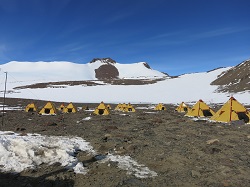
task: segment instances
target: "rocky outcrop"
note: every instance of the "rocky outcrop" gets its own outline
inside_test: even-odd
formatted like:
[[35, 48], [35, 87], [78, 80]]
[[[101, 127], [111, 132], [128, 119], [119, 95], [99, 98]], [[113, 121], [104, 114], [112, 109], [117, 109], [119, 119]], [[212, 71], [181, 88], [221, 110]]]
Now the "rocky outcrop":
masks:
[[105, 58], [95, 58], [88, 63], [94, 63], [98, 61], [102, 61], [100, 62], [110, 64], [114, 64], [117, 62], [109, 57]]
[[211, 85], [219, 85], [218, 89], [217, 90], [221, 92], [232, 92], [232, 93], [250, 90], [250, 60], [246, 60], [234, 67], [224, 72], [220, 75], [219, 75], [217, 79], [212, 82]]
[[115, 79], [119, 77], [119, 73], [118, 69], [114, 66], [110, 64], [103, 64], [105, 65], [101, 65], [98, 69], [95, 69], [95, 77], [100, 80], [111, 79]]

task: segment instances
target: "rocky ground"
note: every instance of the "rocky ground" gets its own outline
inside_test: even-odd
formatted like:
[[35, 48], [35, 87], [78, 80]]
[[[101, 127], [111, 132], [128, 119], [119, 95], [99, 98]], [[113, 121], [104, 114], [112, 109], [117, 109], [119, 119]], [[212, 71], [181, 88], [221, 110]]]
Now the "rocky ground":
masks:
[[[72, 170], [68, 170], [56, 164], [50, 166], [42, 164], [39, 168], [27, 170], [18, 174], [0, 173], [0, 186], [75, 186], [79, 187], [86, 186], [134, 186], [138, 187], [157, 186], [209, 186], [213, 187], [234, 186], [249, 186], [250, 182], [250, 125], [227, 125], [199, 120], [194, 121], [174, 111], [175, 106], [170, 105], [166, 105], [167, 110], [156, 112], [150, 109], [145, 109], [150, 105], [135, 105], [136, 113], [124, 113], [111, 110], [111, 115], [107, 116], [94, 116], [88, 111], [80, 111], [74, 114], [59, 114], [55, 116], [41, 116], [37, 114], [27, 113], [23, 111], [8, 111], [4, 117], [4, 124], [0, 129], [23, 133], [37, 133], [47, 135], [79, 136], [89, 142], [99, 154], [104, 155], [110, 152], [121, 155], [128, 155], [141, 164], [143, 164], [151, 170], [156, 172], [158, 176], [154, 177], [141, 179], [129, 174], [124, 170], [118, 168], [116, 163], [111, 162], [102, 164], [98, 163], [93, 157], [89, 157], [83, 152], [78, 153], [77, 157], [90, 170], [86, 175], [80, 174], [75, 174]], [[6, 102], [8, 106], [26, 106], [31, 100], [15, 99], [7, 99]], [[37, 106], [40, 108], [46, 103], [42, 101], [36, 101]], [[88, 104], [89, 108], [94, 108], [98, 104]], [[82, 119], [91, 116], [90, 120], [85, 121]], [[77, 103], [76, 106], [81, 107], [85, 104]], [[59, 106], [60, 102], [55, 104]], [[116, 106], [111, 105], [113, 109]]]

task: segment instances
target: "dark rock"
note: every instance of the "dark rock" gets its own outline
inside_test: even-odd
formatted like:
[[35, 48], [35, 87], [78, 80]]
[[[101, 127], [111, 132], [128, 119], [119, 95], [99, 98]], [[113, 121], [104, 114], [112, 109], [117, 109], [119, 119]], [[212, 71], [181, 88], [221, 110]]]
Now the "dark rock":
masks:
[[95, 69], [95, 77], [98, 79], [102, 79], [100, 80], [107, 79], [114, 79], [118, 78], [119, 74], [119, 73], [118, 69], [114, 66], [110, 64], [103, 64], [105, 65], [101, 65], [98, 69]]

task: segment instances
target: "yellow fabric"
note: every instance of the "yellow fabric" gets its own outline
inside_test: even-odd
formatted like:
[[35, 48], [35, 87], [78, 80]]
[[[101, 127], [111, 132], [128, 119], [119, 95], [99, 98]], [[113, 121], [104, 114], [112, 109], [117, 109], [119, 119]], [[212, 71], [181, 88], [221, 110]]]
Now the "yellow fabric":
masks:
[[64, 104], [61, 104], [59, 108], [57, 109], [63, 111], [64, 107], [65, 107]]
[[47, 102], [44, 107], [40, 110], [39, 114], [46, 114], [55, 115], [56, 113], [56, 109], [52, 102]]
[[153, 109], [156, 110], [166, 110], [166, 107], [161, 103], [160, 103]]
[[108, 109], [102, 101], [96, 109], [95, 109], [93, 113], [97, 115], [109, 115], [109, 113], [110, 113]]
[[122, 110], [122, 104], [120, 102], [115, 108], [114, 110]]
[[31, 103], [27, 105], [25, 109], [26, 112], [36, 112], [37, 110], [37, 108], [34, 103]]
[[245, 121], [246, 123], [250, 123], [249, 121], [250, 117], [250, 113], [242, 104], [238, 102], [235, 98], [231, 97], [215, 114], [211, 119], [212, 120], [220, 122], [226, 122], [226, 123], [237, 120], [240, 120], [238, 114], [241, 113], [245, 116]]
[[179, 112], [188, 112], [190, 109], [183, 101], [175, 110]]
[[71, 103], [70, 103], [65, 107], [63, 109], [63, 113], [76, 113], [77, 112], [77, 108]]
[[129, 103], [126, 105], [126, 108], [124, 108], [124, 112], [135, 112], [135, 110], [133, 106]]
[[209, 117], [205, 115], [203, 114], [207, 112], [208, 112], [212, 114], [213, 115], [216, 113], [205, 103], [201, 100], [199, 100], [193, 107], [191, 110], [189, 110], [185, 116], [194, 117]]

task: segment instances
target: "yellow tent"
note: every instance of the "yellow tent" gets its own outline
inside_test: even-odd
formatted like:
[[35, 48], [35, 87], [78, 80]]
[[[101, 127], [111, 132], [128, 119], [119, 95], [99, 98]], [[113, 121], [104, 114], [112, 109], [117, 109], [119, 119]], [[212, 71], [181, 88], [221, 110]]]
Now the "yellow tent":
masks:
[[188, 112], [190, 109], [183, 101], [175, 110], [179, 112]]
[[111, 108], [112, 107], [108, 104], [106, 107], [110, 110]]
[[240, 120], [244, 120], [245, 123], [250, 123], [250, 112], [240, 103], [233, 97], [231, 97], [215, 114], [212, 118], [211, 116], [211, 120], [221, 122], [225, 122], [227, 123], [233, 121]]
[[123, 108], [121, 103], [119, 103], [115, 108], [114, 110], [117, 110], [122, 111], [122, 107]]
[[58, 109], [59, 110], [63, 111], [64, 107], [65, 107], [63, 103], [62, 103]]
[[126, 112], [135, 112], [135, 110], [133, 106], [129, 103], [125, 106], [127, 107], [123, 110]]
[[109, 110], [108, 109], [103, 102], [101, 102], [98, 107], [97, 107], [93, 113], [97, 115], [109, 115]]
[[65, 107], [63, 109], [63, 113], [76, 113], [77, 112], [77, 108], [71, 103], [70, 103]]
[[87, 106], [82, 106], [82, 110], [89, 110], [89, 107]]
[[125, 111], [127, 107], [127, 104], [123, 103], [122, 106], [122, 111]]
[[156, 110], [166, 110], [166, 107], [161, 103], [160, 103], [153, 109]]
[[55, 115], [56, 113], [56, 109], [52, 102], [47, 102], [44, 107], [40, 110], [39, 114], [46, 114]]
[[213, 110], [205, 103], [201, 100], [199, 100], [193, 107], [191, 110], [189, 110], [185, 116], [194, 117], [209, 117], [214, 115], [215, 114]]
[[37, 112], [37, 108], [35, 104], [33, 103], [31, 103], [27, 105], [25, 109], [26, 112]]

